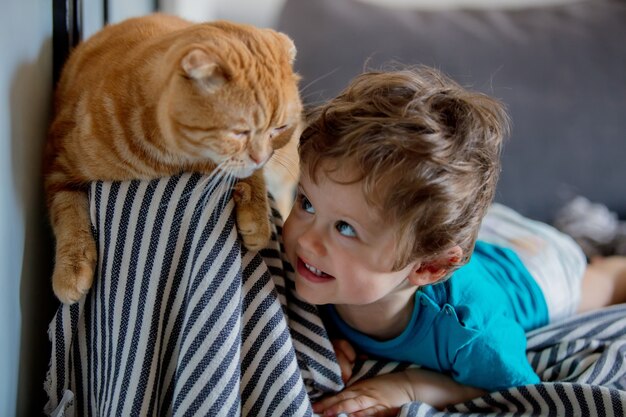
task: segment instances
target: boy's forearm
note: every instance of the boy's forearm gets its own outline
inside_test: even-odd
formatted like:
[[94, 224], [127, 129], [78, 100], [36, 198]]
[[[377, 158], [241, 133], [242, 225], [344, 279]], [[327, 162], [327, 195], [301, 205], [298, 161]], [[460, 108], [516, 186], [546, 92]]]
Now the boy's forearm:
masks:
[[412, 368], [404, 371], [406, 377], [409, 382], [412, 392], [412, 401], [420, 401], [429, 404], [438, 409], [442, 409], [449, 405], [456, 404], [484, 395], [486, 392], [480, 389], [464, 385], [458, 383], [448, 376], [437, 372], [419, 368]]

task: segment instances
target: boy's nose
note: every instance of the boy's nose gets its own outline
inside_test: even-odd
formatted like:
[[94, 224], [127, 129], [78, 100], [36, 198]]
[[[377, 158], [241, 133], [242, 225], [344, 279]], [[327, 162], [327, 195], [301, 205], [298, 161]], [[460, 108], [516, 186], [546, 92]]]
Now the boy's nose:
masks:
[[312, 225], [304, 231], [298, 238], [298, 244], [304, 249], [310, 253], [319, 256], [325, 254], [325, 248], [322, 237], [320, 232], [316, 230]]

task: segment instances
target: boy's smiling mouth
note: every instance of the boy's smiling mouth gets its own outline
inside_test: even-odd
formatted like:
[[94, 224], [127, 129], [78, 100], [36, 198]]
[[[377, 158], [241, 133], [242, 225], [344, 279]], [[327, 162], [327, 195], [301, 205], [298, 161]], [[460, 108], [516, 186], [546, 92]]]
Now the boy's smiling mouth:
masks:
[[304, 278], [310, 281], [319, 283], [320, 282], [327, 282], [334, 279], [334, 277], [306, 262], [302, 258], [298, 257], [297, 262], [297, 272]]
[[305, 267], [310, 271], [319, 276], [321, 276], [328, 275], [323, 272], [324, 271], [319, 270], [312, 266], [306, 263], [304, 263]]

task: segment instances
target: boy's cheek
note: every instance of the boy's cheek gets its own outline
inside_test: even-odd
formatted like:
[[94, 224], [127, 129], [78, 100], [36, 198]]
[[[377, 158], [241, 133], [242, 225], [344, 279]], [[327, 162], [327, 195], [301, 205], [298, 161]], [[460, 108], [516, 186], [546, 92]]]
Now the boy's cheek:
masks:
[[292, 238], [292, 223], [289, 216], [285, 222], [283, 226], [282, 233], [282, 237], [285, 247], [284, 251], [287, 258], [295, 269], [294, 261], [295, 262], [294, 256], [293, 254], [295, 249], [294, 246], [294, 242], [295, 242]]
[[282, 232], [282, 238], [285, 243], [289, 240], [289, 233], [291, 225], [290, 218], [292, 216], [288, 216], [283, 225]]

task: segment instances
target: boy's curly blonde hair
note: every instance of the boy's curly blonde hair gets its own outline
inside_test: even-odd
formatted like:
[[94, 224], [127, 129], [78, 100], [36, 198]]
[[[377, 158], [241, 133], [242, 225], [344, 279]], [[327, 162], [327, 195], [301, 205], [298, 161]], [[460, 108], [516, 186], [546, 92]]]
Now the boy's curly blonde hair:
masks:
[[381, 218], [397, 231], [398, 257], [393, 268], [400, 269], [413, 260], [432, 261], [455, 245], [459, 245], [465, 254], [458, 266], [466, 263], [472, 253], [479, 226], [493, 198], [500, 169], [500, 156], [503, 139], [508, 133], [509, 125], [507, 115], [502, 104], [489, 96], [467, 90], [434, 69], [420, 67], [387, 72], [366, 72], [356, 77], [341, 94], [324, 104], [307, 112], [307, 127], [300, 138], [299, 151], [302, 164], [315, 182], [322, 163], [329, 176], [336, 169], [348, 166], [355, 175], [354, 182], [362, 180], [365, 199], [378, 210]]

